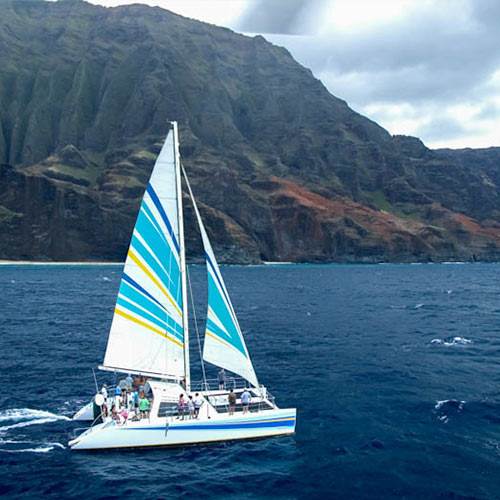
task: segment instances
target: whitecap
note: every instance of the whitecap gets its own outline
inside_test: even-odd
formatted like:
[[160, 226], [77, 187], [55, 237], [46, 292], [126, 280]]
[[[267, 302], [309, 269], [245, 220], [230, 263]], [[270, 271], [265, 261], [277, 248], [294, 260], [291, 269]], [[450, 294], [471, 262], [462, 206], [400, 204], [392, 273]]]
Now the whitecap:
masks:
[[415, 305], [414, 308], [415, 309], [419, 309], [423, 307], [424, 305], [423, 303], [419, 303]]
[[456, 346], [460, 346], [469, 345], [473, 343], [473, 341], [464, 337], [456, 336], [454, 337], [449, 337], [445, 339], [432, 339], [430, 343], [432, 344], [436, 344], [443, 345], [447, 347]]
[[464, 337], [456, 336], [455, 338], [454, 336], [451, 342], [453, 345], [458, 344], [465, 345], [473, 343], [473, 341]]
[[435, 407], [433, 407], [437, 410], [439, 410], [447, 406], [457, 408], [459, 411], [463, 409], [463, 407], [466, 403], [466, 401], [462, 401], [453, 399], [448, 399], [450, 400], [443, 400], [437, 401]]
[[29, 444], [33, 442], [31, 441], [22, 441], [9, 439], [5, 440], [1, 438], [0, 439], [0, 443], [1, 445], [8, 444]]

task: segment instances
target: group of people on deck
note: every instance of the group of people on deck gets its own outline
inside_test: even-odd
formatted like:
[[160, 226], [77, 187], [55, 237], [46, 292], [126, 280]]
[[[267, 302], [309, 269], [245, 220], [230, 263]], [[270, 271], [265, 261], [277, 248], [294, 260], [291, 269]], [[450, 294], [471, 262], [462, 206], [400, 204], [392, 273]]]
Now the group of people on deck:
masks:
[[109, 416], [118, 423], [125, 423], [128, 419], [135, 420], [139, 420], [145, 418], [149, 418], [151, 403], [150, 399], [151, 393], [151, 388], [145, 377], [133, 377], [129, 374], [125, 379], [120, 380], [114, 391], [114, 396], [111, 403], [111, 408], [109, 414], [107, 409], [108, 399], [108, 391], [105, 383], [100, 391], [104, 398], [104, 404], [102, 408], [102, 413], [105, 417]]
[[[248, 389], [246, 387], [240, 397], [243, 413], [246, 414], [249, 410], [250, 405], [251, 401], [251, 395]], [[235, 411], [237, 399], [233, 389], [231, 387], [228, 397], [228, 411], [229, 415], [233, 415]], [[219, 390], [226, 390], [227, 379], [225, 370], [222, 367], [218, 374]]]
[[180, 394], [179, 399], [177, 405], [178, 414], [177, 419], [183, 420], [187, 418], [192, 419], [198, 419], [199, 417], [200, 410], [203, 404], [203, 399], [198, 392], [194, 397], [190, 395], [185, 399], [184, 394]]
[[[108, 398], [108, 389], [105, 383], [100, 391], [105, 400], [101, 410], [103, 417], [110, 417], [118, 423], [122, 424], [129, 420], [137, 421], [150, 416], [152, 393], [150, 385], [144, 376], [133, 376], [129, 374], [126, 378], [122, 379], [115, 388], [113, 397]], [[177, 404], [177, 419], [183, 420], [188, 419], [198, 419], [204, 399], [198, 392], [193, 395], [180, 394]], [[248, 413], [251, 401], [251, 394], [246, 387], [240, 395], [241, 406], [243, 414]], [[227, 396], [229, 415], [234, 415], [237, 404], [237, 396], [232, 387]], [[221, 369], [218, 374], [219, 390], [226, 390], [226, 375], [224, 369]], [[110, 403], [111, 408], [107, 409]]]

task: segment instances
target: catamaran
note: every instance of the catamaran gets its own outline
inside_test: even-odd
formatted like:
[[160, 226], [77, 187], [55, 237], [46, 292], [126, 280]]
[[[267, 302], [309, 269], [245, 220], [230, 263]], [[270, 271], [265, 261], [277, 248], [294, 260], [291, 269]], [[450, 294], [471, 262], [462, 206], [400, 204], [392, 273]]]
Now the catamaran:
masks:
[[[177, 122], [171, 122], [170, 129], [155, 164], [141, 204], [125, 262], [103, 364], [99, 369], [143, 378], [149, 386], [148, 412], [140, 412], [135, 408], [117, 418], [109, 410], [119, 403], [115, 396], [97, 393], [94, 399], [75, 414], [74, 420], [92, 420], [92, 425], [68, 442], [72, 450], [177, 446], [294, 434], [296, 422], [296, 408], [279, 409], [266, 387], [259, 383], [237, 318], [180, 158]], [[191, 382], [189, 341], [187, 288], [188, 280], [185, 253], [181, 175], [183, 175], [199, 227], [205, 253], [208, 287], [208, 301], [206, 327], [201, 358], [203, 379], [198, 385]], [[235, 374], [214, 383], [205, 377], [204, 361]], [[187, 415], [179, 411], [179, 400], [196, 394], [198, 398], [196, 413]]]

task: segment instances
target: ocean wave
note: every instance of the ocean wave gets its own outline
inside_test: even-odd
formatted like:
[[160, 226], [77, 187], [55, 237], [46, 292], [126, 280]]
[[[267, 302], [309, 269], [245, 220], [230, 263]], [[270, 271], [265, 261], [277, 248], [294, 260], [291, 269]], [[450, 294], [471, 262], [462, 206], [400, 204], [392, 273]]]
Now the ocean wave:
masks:
[[448, 400], [443, 400], [437, 401], [435, 406], [435, 410], [440, 410], [446, 408], [453, 408], [459, 410], [457, 411], [461, 411], [466, 403], [466, 401], [463, 401], [454, 399], [450, 399]]
[[457, 400], [453, 399], [437, 401], [433, 409], [438, 413], [437, 418], [441, 423], [447, 424], [450, 420], [450, 416], [456, 415], [462, 411], [466, 401]]
[[454, 337], [450, 337], [443, 339], [437, 339], [439, 338], [432, 339], [430, 343], [433, 344], [442, 345], [447, 347], [451, 346], [464, 345], [468, 345], [473, 343], [473, 341], [464, 337], [456, 336]]
[[[67, 448], [62, 444], [57, 442], [55, 443], [45, 443], [37, 447], [12, 449], [4, 448], [0, 448], [0, 452], [9, 453], [47, 453], [56, 449], [63, 449]], [[22, 443], [21, 441], [17, 443]]]
[[14, 429], [54, 422], [60, 420], [64, 420], [68, 421], [71, 420], [69, 417], [62, 415], [52, 413], [48, 411], [25, 408], [19, 409], [9, 409], [0, 411], [0, 422], [16, 422], [9, 425], [0, 425], [0, 434], [3, 434], [8, 431]]
[[13, 409], [0, 410], [0, 422], [7, 421], [17, 421], [30, 419], [34, 419], [51, 418], [57, 420], [59, 419], [64, 420], [69, 420], [69, 418], [63, 415], [55, 414], [51, 412], [45, 410], [41, 410], [26, 408], [11, 408]]

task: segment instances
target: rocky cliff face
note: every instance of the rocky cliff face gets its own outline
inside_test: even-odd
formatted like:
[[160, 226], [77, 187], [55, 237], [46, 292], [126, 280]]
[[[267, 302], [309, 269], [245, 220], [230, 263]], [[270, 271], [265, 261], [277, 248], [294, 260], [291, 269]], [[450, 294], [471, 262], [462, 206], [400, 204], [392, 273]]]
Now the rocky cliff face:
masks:
[[[261, 260], [310, 261], [393, 261], [472, 259], [497, 260], [500, 256], [500, 149], [472, 150], [429, 150], [417, 138], [391, 136], [378, 125], [352, 111], [345, 102], [333, 96], [283, 48], [273, 46], [259, 36], [251, 38], [154, 8], [139, 5], [109, 9], [71, 0], [54, 3], [34, 0], [0, 0], [0, 258], [27, 259], [123, 259], [144, 187], [167, 129], [167, 120], [176, 120], [180, 123], [181, 153], [217, 251], [228, 262], [253, 262]], [[200, 241], [187, 203], [188, 246], [193, 257], [200, 252]]]

